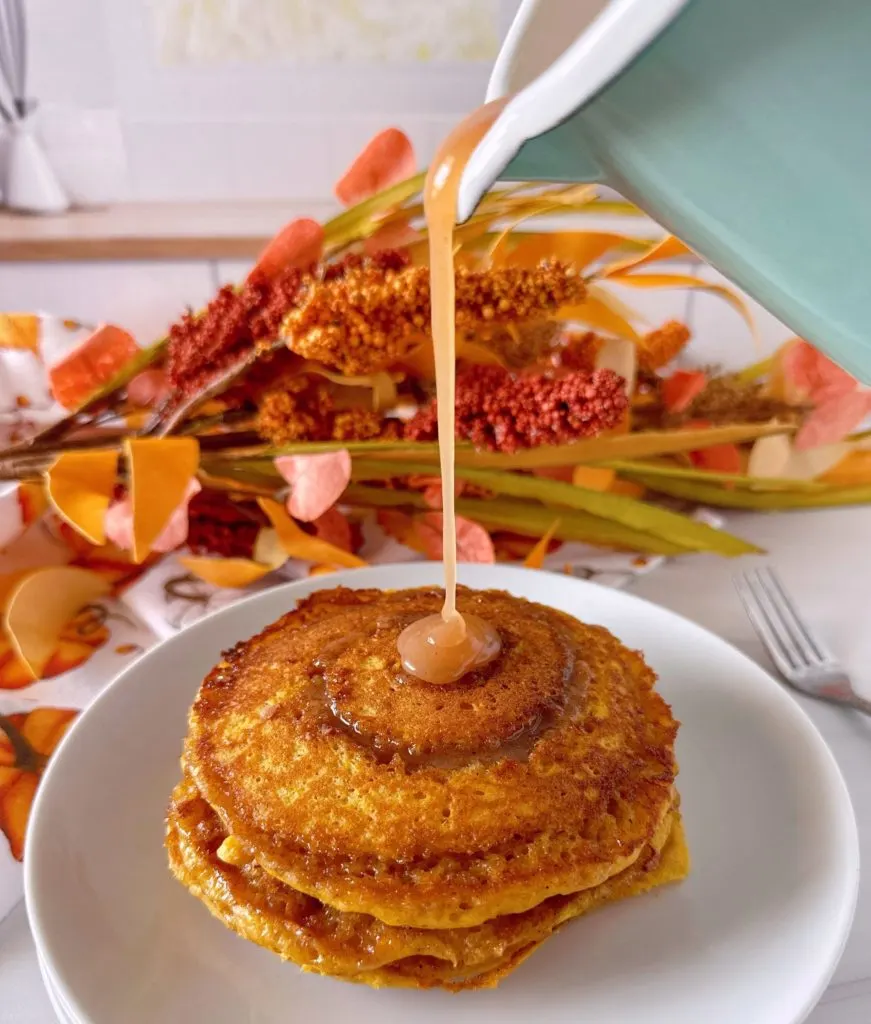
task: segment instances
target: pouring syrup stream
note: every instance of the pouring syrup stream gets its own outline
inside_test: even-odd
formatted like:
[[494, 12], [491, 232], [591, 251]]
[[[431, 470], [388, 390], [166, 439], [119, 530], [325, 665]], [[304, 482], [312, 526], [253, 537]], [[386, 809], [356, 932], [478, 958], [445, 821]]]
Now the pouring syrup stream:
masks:
[[497, 629], [475, 616], [461, 616], [456, 607], [455, 427], [455, 366], [456, 362], [453, 239], [459, 183], [467, 161], [506, 103], [501, 99], [478, 109], [454, 129], [440, 148], [428, 172], [424, 190], [424, 206], [429, 234], [432, 333], [435, 359], [439, 448], [443, 503], [443, 557], [445, 580], [445, 602], [440, 614], [428, 616], [408, 626], [399, 637], [398, 650], [406, 671], [431, 684], [453, 683], [467, 673], [496, 659], [502, 646]]

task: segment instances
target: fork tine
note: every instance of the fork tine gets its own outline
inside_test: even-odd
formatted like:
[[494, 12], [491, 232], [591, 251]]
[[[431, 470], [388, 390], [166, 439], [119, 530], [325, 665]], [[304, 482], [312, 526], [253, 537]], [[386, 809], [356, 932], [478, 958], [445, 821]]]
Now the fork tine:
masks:
[[752, 587], [770, 622], [772, 628], [778, 635], [781, 645], [789, 650], [798, 671], [818, 665], [819, 660], [815, 652], [805, 641], [800, 632], [790, 621], [775, 591], [761, 569], [757, 569], [748, 575]]
[[734, 584], [750, 621], [757, 634], [774, 662], [783, 674], [789, 677], [796, 671], [800, 664], [794, 651], [784, 644], [759, 597], [751, 579], [747, 573], [734, 576]]
[[773, 602], [777, 605], [792, 634], [797, 640], [810, 654], [809, 660], [822, 663], [835, 661], [834, 657], [801, 616], [794, 602], [773, 567], [767, 566], [757, 571], [762, 585], [770, 588]]

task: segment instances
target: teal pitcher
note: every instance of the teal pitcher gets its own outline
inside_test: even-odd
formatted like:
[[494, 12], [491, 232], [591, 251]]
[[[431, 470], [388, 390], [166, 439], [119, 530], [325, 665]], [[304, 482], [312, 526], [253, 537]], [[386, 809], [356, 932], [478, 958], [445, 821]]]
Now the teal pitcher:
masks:
[[459, 220], [469, 217], [481, 195], [497, 179], [603, 183], [613, 187], [650, 214], [792, 328], [866, 383], [871, 381], [871, 0], [610, 0], [524, 0], [495, 67], [487, 99], [516, 94], [473, 153], [460, 184]]

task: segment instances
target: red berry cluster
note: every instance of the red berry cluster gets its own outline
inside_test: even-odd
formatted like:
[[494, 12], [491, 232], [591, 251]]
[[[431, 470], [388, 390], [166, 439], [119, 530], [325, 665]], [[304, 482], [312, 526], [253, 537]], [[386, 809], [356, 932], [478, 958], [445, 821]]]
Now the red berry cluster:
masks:
[[[478, 448], [510, 453], [523, 448], [561, 444], [596, 435], [617, 425], [629, 405], [624, 380], [612, 371], [576, 372], [557, 378], [540, 375], [513, 375], [500, 367], [475, 366], [458, 373], [456, 393], [456, 434], [458, 439], [471, 441]], [[414, 440], [437, 440], [436, 406], [434, 402], [418, 412], [406, 425], [405, 436]]]

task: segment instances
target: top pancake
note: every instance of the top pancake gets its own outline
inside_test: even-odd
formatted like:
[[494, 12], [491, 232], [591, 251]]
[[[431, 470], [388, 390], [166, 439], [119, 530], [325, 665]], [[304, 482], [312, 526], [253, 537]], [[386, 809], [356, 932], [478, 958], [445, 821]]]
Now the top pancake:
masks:
[[449, 686], [433, 686], [403, 674], [396, 650], [396, 637], [409, 622], [440, 609], [443, 593], [433, 589], [390, 592], [338, 589], [319, 592], [257, 636], [229, 651], [205, 680], [191, 712], [184, 762], [229, 833], [246, 844], [269, 873], [339, 909], [370, 914], [387, 923], [417, 927], [469, 927], [500, 914], [523, 912], [550, 896], [594, 886], [634, 863], [670, 809], [676, 767], [672, 751], [677, 725], [653, 686], [656, 678], [642, 660], [602, 628], [586, 626], [560, 612], [495, 591], [459, 591], [459, 607], [498, 626], [504, 649], [495, 662]]

